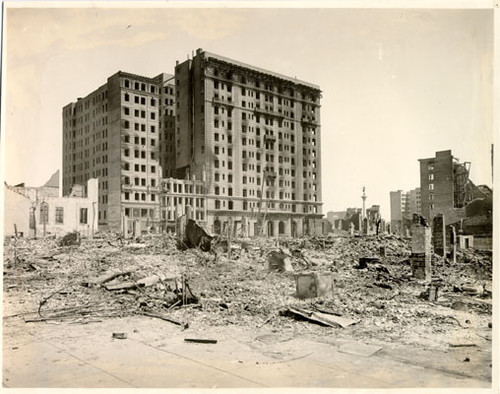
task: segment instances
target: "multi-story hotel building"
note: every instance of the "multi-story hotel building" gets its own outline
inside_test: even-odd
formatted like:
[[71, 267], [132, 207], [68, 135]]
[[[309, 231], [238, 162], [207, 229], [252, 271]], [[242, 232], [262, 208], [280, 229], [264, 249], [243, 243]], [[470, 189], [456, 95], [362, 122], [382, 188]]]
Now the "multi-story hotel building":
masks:
[[176, 107], [176, 163], [179, 176], [193, 176], [206, 181], [208, 226], [216, 233], [228, 222], [248, 221], [249, 234], [286, 235], [300, 235], [314, 232], [317, 220], [321, 218], [321, 163], [320, 102], [321, 92], [318, 86], [209, 53], [198, 49], [194, 57], [176, 65], [175, 72]]
[[222, 232], [230, 221], [235, 229], [243, 225], [249, 235], [301, 235], [321, 232], [321, 221], [320, 90], [318, 86], [209, 53], [197, 49], [196, 56], [175, 66], [175, 76], [164, 74], [151, 78], [120, 72], [108, 78], [108, 82], [89, 95], [63, 107], [63, 192], [67, 195], [74, 184], [83, 184], [90, 178], [99, 178], [99, 204], [98, 215], [100, 228], [125, 231], [135, 225], [164, 228], [177, 212], [183, 213], [186, 205], [193, 206], [194, 217], [216, 233]]
[[[63, 194], [67, 196], [74, 184], [85, 184], [89, 178], [99, 178], [98, 209], [99, 228], [117, 230], [124, 229], [124, 220], [138, 220], [152, 226], [159, 221], [160, 214], [160, 203], [158, 199], [158, 189], [159, 181], [162, 177], [160, 163], [160, 149], [167, 149], [162, 144], [165, 139], [172, 138], [170, 132], [173, 128], [174, 108], [173, 100], [174, 96], [172, 76], [161, 74], [153, 79], [123, 72], [119, 72], [108, 78], [107, 83], [85, 97], [63, 107]], [[164, 166], [168, 169], [170, 163], [166, 162]]]

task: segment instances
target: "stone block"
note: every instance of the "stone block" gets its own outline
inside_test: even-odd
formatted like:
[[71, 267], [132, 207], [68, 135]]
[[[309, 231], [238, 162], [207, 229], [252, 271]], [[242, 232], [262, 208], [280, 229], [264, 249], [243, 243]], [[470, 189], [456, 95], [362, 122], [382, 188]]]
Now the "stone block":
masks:
[[271, 251], [268, 255], [268, 260], [267, 258], [268, 266], [268, 270], [285, 271], [293, 271], [293, 268], [291, 262], [290, 256], [282, 252], [278, 251]]
[[333, 297], [334, 289], [334, 281], [333, 274], [329, 273], [320, 274], [318, 273], [312, 273], [308, 274], [299, 274], [295, 276], [296, 284], [296, 296], [301, 299], [307, 298], [324, 297]]
[[411, 247], [412, 253], [431, 253], [431, 228], [418, 225], [412, 226], [412, 245]]

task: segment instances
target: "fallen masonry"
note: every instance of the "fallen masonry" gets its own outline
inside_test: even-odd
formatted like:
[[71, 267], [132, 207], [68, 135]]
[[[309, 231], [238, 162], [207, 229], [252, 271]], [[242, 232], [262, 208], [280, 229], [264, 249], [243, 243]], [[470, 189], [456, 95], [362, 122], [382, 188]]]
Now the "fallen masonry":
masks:
[[81, 238], [79, 243], [66, 243], [56, 239], [34, 239], [14, 238], [6, 241], [4, 259], [4, 325], [11, 319], [22, 319], [28, 324], [63, 322], [82, 324], [133, 315], [146, 319], [159, 319], [189, 333], [192, 327], [236, 325], [256, 330], [262, 328], [287, 333], [315, 335], [322, 337], [346, 335], [360, 339], [374, 339], [418, 346], [449, 349], [449, 339], [481, 335], [475, 342], [489, 343], [485, 331], [491, 332], [492, 296], [492, 252], [471, 249], [457, 250], [456, 261], [432, 253], [427, 244], [427, 227], [414, 223], [421, 229], [417, 240], [388, 235], [310, 237], [306, 238], [235, 238], [226, 243], [226, 252], [216, 251], [225, 239], [216, 240], [188, 220], [184, 229], [190, 234], [190, 248], [178, 248], [176, 236], [151, 234], [132, 239], [123, 239], [112, 233], [98, 233], [94, 239]]

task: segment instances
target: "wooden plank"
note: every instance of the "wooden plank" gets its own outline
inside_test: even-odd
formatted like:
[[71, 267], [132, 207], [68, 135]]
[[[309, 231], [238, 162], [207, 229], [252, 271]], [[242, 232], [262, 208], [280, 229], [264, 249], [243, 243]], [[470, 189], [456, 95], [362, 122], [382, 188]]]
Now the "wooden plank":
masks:
[[331, 309], [316, 305], [314, 305], [314, 308], [319, 312], [331, 315], [340, 316], [342, 316], [342, 313], [335, 311]]
[[463, 347], [475, 347], [479, 346], [475, 343], [467, 342], [456, 342], [454, 343], [450, 343], [449, 346], [454, 348]]
[[137, 268], [129, 268], [122, 271], [114, 271], [105, 274], [93, 279], [91, 279], [85, 282], [82, 282], [82, 285], [88, 287], [94, 285], [101, 285], [112, 280], [113, 279], [119, 276], [126, 275], [132, 273], [137, 270], [135, 269]]
[[137, 284], [141, 287], [149, 287], [154, 285], [159, 282], [160, 278], [158, 275], [151, 275], [151, 276], [143, 278], [137, 281]]
[[124, 282], [120, 283], [107, 285], [104, 285], [105, 288], [110, 291], [116, 290], [120, 290], [125, 289], [134, 288], [138, 287], [136, 283], [132, 282]]
[[301, 308], [289, 308], [289, 311], [295, 314], [303, 317], [307, 320], [322, 324], [328, 326], [333, 327], [337, 327], [337, 325], [317, 317], [313, 316], [313, 312], [308, 311], [300, 309]]
[[338, 316], [329, 315], [324, 313], [318, 312], [309, 311], [301, 308], [289, 308], [289, 311], [293, 313], [301, 316], [308, 320], [319, 323], [323, 325], [329, 326], [334, 328], [339, 327], [345, 328], [350, 325], [357, 323], [358, 321]]
[[182, 326], [185, 329], [189, 327], [188, 323], [182, 323], [169, 317], [162, 314], [160, 314], [152, 312], [145, 311], [143, 312], [139, 312], [143, 315], [156, 318], [167, 321], [174, 324]]
[[217, 340], [207, 339], [201, 339], [189, 338], [185, 338], [184, 341], [187, 342], [195, 343], [212, 344], [216, 344], [217, 342]]
[[359, 320], [355, 320], [339, 316], [329, 315], [323, 313], [317, 312], [313, 312], [313, 316], [322, 321], [324, 321], [328, 322], [333, 325], [339, 326], [343, 328], [345, 328], [351, 325], [355, 324], [359, 322]]

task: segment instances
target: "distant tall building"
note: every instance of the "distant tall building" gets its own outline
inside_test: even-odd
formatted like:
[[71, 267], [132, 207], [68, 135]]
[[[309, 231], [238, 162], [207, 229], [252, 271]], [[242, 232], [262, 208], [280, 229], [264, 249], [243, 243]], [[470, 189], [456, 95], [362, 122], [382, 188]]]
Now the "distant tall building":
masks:
[[469, 179], [470, 162], [461, 163], [458, 159], [452, 156], [451, 150], [436, 152], [435, 158], [419, 159], [420, 167], [421, 209], [423, 216], [431, 221], [439, 212], [443, 214], [447, 223], [451, 223], [463, 218], [465, 214], [464, 207], [473, 200], [477, 190], [476, 186]]
[[406, 194], [401, 190], [396, 191], [391, 191], [390, 194], [390, 222], [391, 232], [397, 234], [401, 233], [403, 229], [403, 213], [405, 209], [406, 199]]
[[406, 192], [401, 190], [390, 192], [391, 222], [391, 232], [402, 234], [411, 227], [411, 221], [414, 213], [421, 215], [420, 194], [420, 187]]
[[[321, 92], [318, 86], [268, 71], [198, 49], [194, 58], [176, 65], [175, 71], [177, 108], [176, 157], [178, 176], [194, 176], [207, 182], [208, 225], [217, 233], [230, 219], [238, 223], [244, 216], [248, 221], [253, 233], [259, 232], [269, 235], [300, 235], [311, 232], [316, 220], [321, 218], [321, 165], [320, 102]], [[261, 229], [264, 220], [267, 224]]]
[[421, 192], [419, 187], [416, 188], [406, 193], [407, 198], [406, 199], [405, 211], [404, 216], [409, 219], [412, 219], [413, 214], [421, 215]]

